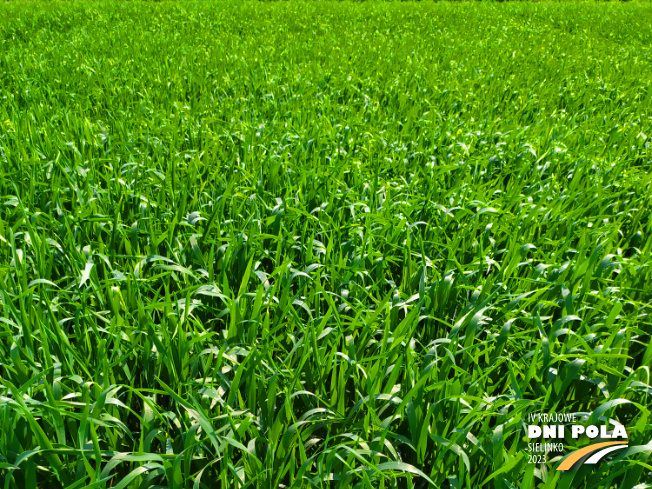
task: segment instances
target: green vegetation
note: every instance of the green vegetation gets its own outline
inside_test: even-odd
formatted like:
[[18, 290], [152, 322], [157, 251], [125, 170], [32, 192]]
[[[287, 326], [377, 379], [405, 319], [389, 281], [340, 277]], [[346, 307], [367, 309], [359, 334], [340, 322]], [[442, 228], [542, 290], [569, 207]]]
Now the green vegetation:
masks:
[[[27, 3], [0, 5], [0, 488], [335, 488], [650, 488], [651, 421], [652, 188], [650, 178], [652, 122], [652, 6], [643, 4], [145, 3]], [[564, 473], [554, 470], [563, 456], [550, 453], [546, 464], [528, 464], [528, 414], [589, 413], [594, 424], [617, 421], [627, 426], [630, 448], [599, 464]], [[590, 442], [567, 439], [566, 453]]]

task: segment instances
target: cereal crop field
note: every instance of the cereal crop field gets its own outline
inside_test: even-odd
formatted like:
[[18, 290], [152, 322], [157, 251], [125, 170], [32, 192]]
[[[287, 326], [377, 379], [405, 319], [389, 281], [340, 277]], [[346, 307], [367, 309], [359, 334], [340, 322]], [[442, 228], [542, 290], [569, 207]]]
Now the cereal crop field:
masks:
[[[101, 488], [237, 489], [250, 488], [640, 489], [652, 487], [652, 345], [652, 4], [635, 2], [512, 3], [278, 2], [18, 2], [0, 3], [0, 489]], [[583, 427], [625, 427], [628, 446], [595, 463], [557, 470], [568, 453], [604, 438], [533, 438], [529, 428], [537, 416], [569, 414]], [[554, 442], [555, 449], [537, 451], [534, 442]]]

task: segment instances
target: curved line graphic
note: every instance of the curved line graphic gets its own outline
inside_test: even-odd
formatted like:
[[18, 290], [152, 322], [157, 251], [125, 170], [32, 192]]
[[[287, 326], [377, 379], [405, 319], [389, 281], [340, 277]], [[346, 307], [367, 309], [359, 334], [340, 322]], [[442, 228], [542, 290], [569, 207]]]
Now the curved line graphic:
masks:
[[611, 452], [620, 449], [625, 448], [629, 445], [619, 445], [603, 449], [593, 454], [589, 459], [584, 462], [586, 464], [595, 464], [601, 460], [605, 456]]
[[587, 446], [573, 452], [560, 464], [556, 470], [564, 471], [569, 469], [580, 459], [588, 454], [601, 448], [617, 445], [627, 445], [627, 442], [601, 442], [603, 443], [598, 443]]

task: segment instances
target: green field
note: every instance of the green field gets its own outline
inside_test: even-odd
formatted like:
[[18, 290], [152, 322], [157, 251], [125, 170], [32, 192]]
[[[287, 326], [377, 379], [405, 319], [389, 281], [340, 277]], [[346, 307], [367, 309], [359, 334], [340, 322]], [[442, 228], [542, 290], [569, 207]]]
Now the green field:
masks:
[[[218, 3], [202, 2], [24, 2], [0, 4], [0, 489], [101, 488], [534, 488], [652, 488], [652, 345], [652, 3]], [[597, 440], [565, 438], [564, 451], [530, 462], [529, 415], [574, 412], [586, 425], [624, 424], [630, 446], [599, 463], [564, 472], [555, 470], [565, 454]]]

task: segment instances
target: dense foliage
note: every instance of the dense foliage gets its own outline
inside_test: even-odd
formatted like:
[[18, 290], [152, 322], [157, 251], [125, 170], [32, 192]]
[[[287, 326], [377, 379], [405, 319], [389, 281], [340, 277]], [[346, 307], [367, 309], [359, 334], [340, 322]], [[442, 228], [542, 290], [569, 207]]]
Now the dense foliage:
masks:
[[[0, 5], [0, 485], [4, 488], [293, 487], [650, 488], [650, 396], [652, 271], [650, 145], [652, 133], [652, 7], [640, 4], [146, 3], [30, 3]], [[556, 471], [561, 455], [549, 454], [547, 464], [528, 464], [527, 415], [552, 412], [587, 413], [592, 423], [621, 422], [628, 428], [630, 448], [602, 463], [567, 472]]]

